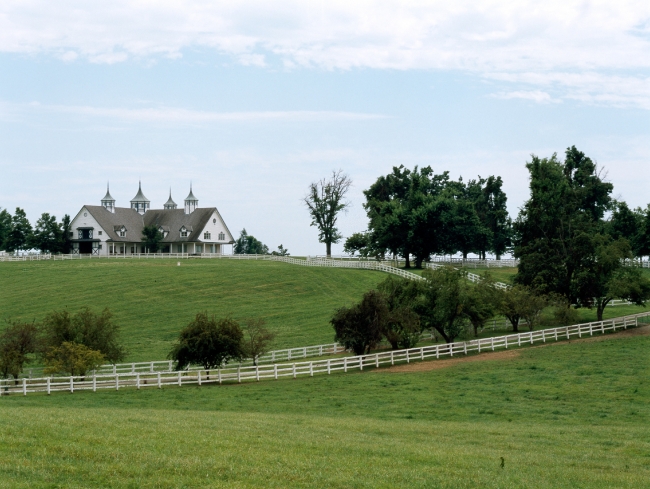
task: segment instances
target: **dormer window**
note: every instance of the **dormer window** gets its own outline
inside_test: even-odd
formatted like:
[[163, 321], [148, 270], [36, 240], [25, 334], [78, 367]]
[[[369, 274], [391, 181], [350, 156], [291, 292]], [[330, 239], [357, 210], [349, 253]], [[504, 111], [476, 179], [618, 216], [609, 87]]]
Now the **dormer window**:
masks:
[[126, 235], [126, 229], [123, 225], [118, 231], [118, 235], [121, 237], [125, 237]]
[[224, 241], [225, 239], [225, 235], [222, 231], [221, 233], [219, 233], [218, 237], [219, 241]]
[[183, 226], [180, 230], [180, 236], [182, 237], [186, 237], [188, 236], [188, 232], [186, 228]]
[[211, 238], [211, 233], [209, 232], [205, 232], [203, 238], [207, 240], [210, 240]]
[[159, 230], [159, 231], [163, 236], [163, 238], [166, 238], [168, 234], [168, 231], [164, 229], [162, 228], [164, 227], [160, 227]]

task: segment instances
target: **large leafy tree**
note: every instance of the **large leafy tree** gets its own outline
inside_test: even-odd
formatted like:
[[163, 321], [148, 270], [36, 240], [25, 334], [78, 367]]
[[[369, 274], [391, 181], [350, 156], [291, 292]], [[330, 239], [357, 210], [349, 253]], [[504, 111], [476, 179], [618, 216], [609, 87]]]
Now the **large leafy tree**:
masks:
[[142, 235], [141, 240], [148, 251], [154, 253], [158, 251], [160, 242], [161, 242], [164, 236], [159, 227], [154, 224], [148, 226], [144, 226], [142, 230]]
[[643, 212], [639, 232], [637, 236], [636, 247], [636, 253], [638, 257], [649, 256], [650, 258], [650, 203], [647, 207]]
[[11, 229], [12, 217], [10, 213], [5, 209], [0, 210], [0, 250], [6, 250], [6, 241], [8, 236]]
[[47, 213], [43, 213], [37, 221], [31, 237], [31, 246], [43, 252], [55, 252], [59, 250], [62, 239], [63, 232], [55, 217]]
[[574, 303], [582, 293], [575, 277], [591, 263], [585, 253], [593, 249], [591, 242], [595, 235], [602, 231], [604, 213], [611, 208], [612, 202], [610, 195], [613, 189], [613, 184], [603, 181], [594, 162], [574, 146], [567, 149], [564, 163], [558, 160], [555, 154], [550, 158], [539, 158], [533, 155], [532, 160], [526, 165], [530, 173], [530, 198], [523, 207], [515, 224], [516, 236], [514, 254], [520, 261], [515, 282], [536, 288], [540, 293], [559, 293]]
[[253, 236], [247, 233], [246, 229], [242, 229], [240, 236], [235, 242], [234, 251], [235, 254], [268, 254], [269, 250], [268, 246], [264, 244]]
[[580, 269], [576, 274], [577, 290], [579, 291], [578, 302], [581, 306], [596, 307], [598, 321], [603, 320], [603, 311], [611, 301], [616, 298], [627, 300], [637, 305], [645, 306], [646, 301], [650, 298], [650, 281], [643, 275], [639, 269], [631, 265], [625, 266], [624, 261], [633, 258], [631, 247], [628, 240], [624, 238], [613, 240], [610, 236], [598, 235], [590, 242], [594, 249], [586, 253], [588, 264]]
[[217, 319], [213, 316], [209, 317], [205, 311], [197, 314], [195, 318], [181, 331], [177, 340], [169, 354], [170, 359], [176, 361], [176, 370], [181, 370], [190, 365], [195, 364], [200, 365], [207, 369], [215, 368], [227, 363], [232, 360], [240, 360], [246, 356], [244, 341], [244, 334], [238, 322], [230, 318]]
[[310, 184], [307, 195], [303, 199], [312, 219], [311, 226], [316, 226], [319, 232], [319, 242], [326, 244], [326, 255], [331, 258], [331, 248], [332, 244], [338, 243], [342, 237], [336, 225], [339, 213], [346, 210], [351, 204], [346, 200], [346, 196], [352, 183], [351, 179], [340, 170], [334, 171], [329, 179], [325, 178]]
[[71, 231], [71, 219], [69, 215], [65, 214], [61, 221], [59, 225], [61, 231], [57, 249], [56, 252], [67, 254], [71, 252], [72, 247], [72, 243], [70, 235]]
[[[475, 208], [481, 223], [487, 231], [484, 239], [478, 242], [478, 252], [484, 260], [487, 252], [493, 253], [499, 259], [508, 250], [512, 243], [512, 223], [507, 210], [507, 197], [502, 188], [503, 183], [501, 177], [490, 176], [486, 179], [479, 178], [478, 183], [479, 191], [472, 193]], [[471, 188], [472, 181], [467, 188]]]
[[383, 332], [389, 320], [390, 312], [384, 295], [376, 290], [370, 290], [365, 294], [360, 302], [350, 307], [342, 307], [337, 310], [330, 321], [335, 331], [335, 341], [342, 343], [346, 348], [351, 349], [357, 356], [367, 353], [379, 343], [383, 336]]
[[17, 207], [11, 221], [11, 227], [5, 239], [5, 249], [8, 251], [15, 251], [27, 249], [30, 243], [32, 234], [32, 226], [27, 218], [24, 210]]
[[36, 353], [38, 348], [38, 330], [36, 325], [32, 323], [11, 322], [7, 328], [0, 334], [0, 374], [4, 378], [8, 378], [10, 374], [16, 381], [23, 370], [25, 364], [32, 360], [31, 354]]

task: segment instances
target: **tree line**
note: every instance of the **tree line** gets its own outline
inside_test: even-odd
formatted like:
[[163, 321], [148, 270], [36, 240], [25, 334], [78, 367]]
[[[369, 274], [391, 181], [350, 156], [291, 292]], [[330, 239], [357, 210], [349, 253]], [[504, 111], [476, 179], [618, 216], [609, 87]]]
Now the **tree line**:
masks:
[[42, 252], [57, 253], [69, 253], [72, 247], [70, 237], [70, 216], [66, 214], [61, 221], [57, 222], [56, 216], [44, 212], [33, 227], [29, 221], [24, 210], [17, 206], [13, 216], [5, 209], [0, 210], [0, 250], [11, 252], [33, 249], [37, 249]]

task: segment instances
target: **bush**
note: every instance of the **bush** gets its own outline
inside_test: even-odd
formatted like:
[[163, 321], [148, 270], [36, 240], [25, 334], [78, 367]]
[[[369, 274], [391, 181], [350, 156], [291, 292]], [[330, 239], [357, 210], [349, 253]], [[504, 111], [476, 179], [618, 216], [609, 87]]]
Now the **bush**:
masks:
[[49, 349], [45, 356], [45, 362], [46, 366], [44, 370], [45, 374], [62, 373], [67, 373], [73, 376], [83, 376], [89, 371], [97, 368], [105, 362], [105, 358], [99, 351], [93, 350], [81, 344], [65, 341], [58, 347], [54, 347]]
[[169, 354], [168, 358], [177, 362], [176, 369], [181, 370], [190, 365], [195, 364], [201, 365], [206, 369], [216, 368], [232, 360], [241, 360], [245, 355], [242, 330], [238, 322], [230, 318], [216, 320], [214, 316], [208, 317], [207, 312], [196, 314], [195, 319], [191, 322], [180, 332], [179, 337]]
[[44, 349], [46, 353], [49, 349], [59, 347], [65, 342], [76, 343], [100, 352], [108, 362], [115, 363], [125, 358], [125, 351], [119, 342], [119, 326], [112, 322], [112, 314], [106, 307], [101, 314], [97, 314], [85, 307], [72, 316], [67, 310], [59, 311], [54, 311], [46, 316], [43, 323], [44, 337]]
[[265, 323], [264, 319], [250, 319], [246, 321], [245, 331], [247, 336], [244, 342], [243, 348], [245, 356], [253, 360], [254, 365], [257, 365], [258, 358], [268, 352], [269, 346], [275, 337], [275, 334], [271, 332], [264, 327]]

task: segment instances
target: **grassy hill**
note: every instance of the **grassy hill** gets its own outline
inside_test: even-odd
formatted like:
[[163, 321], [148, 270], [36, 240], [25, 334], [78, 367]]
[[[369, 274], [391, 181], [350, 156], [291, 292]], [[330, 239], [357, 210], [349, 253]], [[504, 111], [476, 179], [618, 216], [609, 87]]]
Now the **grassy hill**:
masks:
[[54, 487], [200, 487], [465, 488], [646, 488], [650, 479], [650, 337], [627, 334], [560, 343], [492, 355], [488, 361], [458, 363], [447, 368], [408, 372], [385, 369], [365, 372], [234, 385], [115, 391], [109, 392], [0, 397], [0, 416], [7, 421], [0, 435], [0, 480], [5, 487], [27, 488]]
[[333, 342], [333, 331], [328, 322], [335, 308], [359, 300], [364, 292], [373, 287], [386, 276], [382, 273], [372, 271], [302, 267], [274, 262], [219, 260], [182, 260], [179, 267], [176, 260], [149, 260], [93, 260], [57, 262], [0, 263], [0, 320], [7, 318], [40, 321], [48, 311], [66, 309], [74, 312], [85, 305], [97, 310], [109, 307], [122, 330], [123, 340], [129, 352], [129, 361], [164, 359], [179, 330], [190, 321], [197, 312], [204, 310], [222, 316], [230, 314], [235, 318], [264, 317], [269, 328], [277, 333], [274, 347], [281, 348]]

